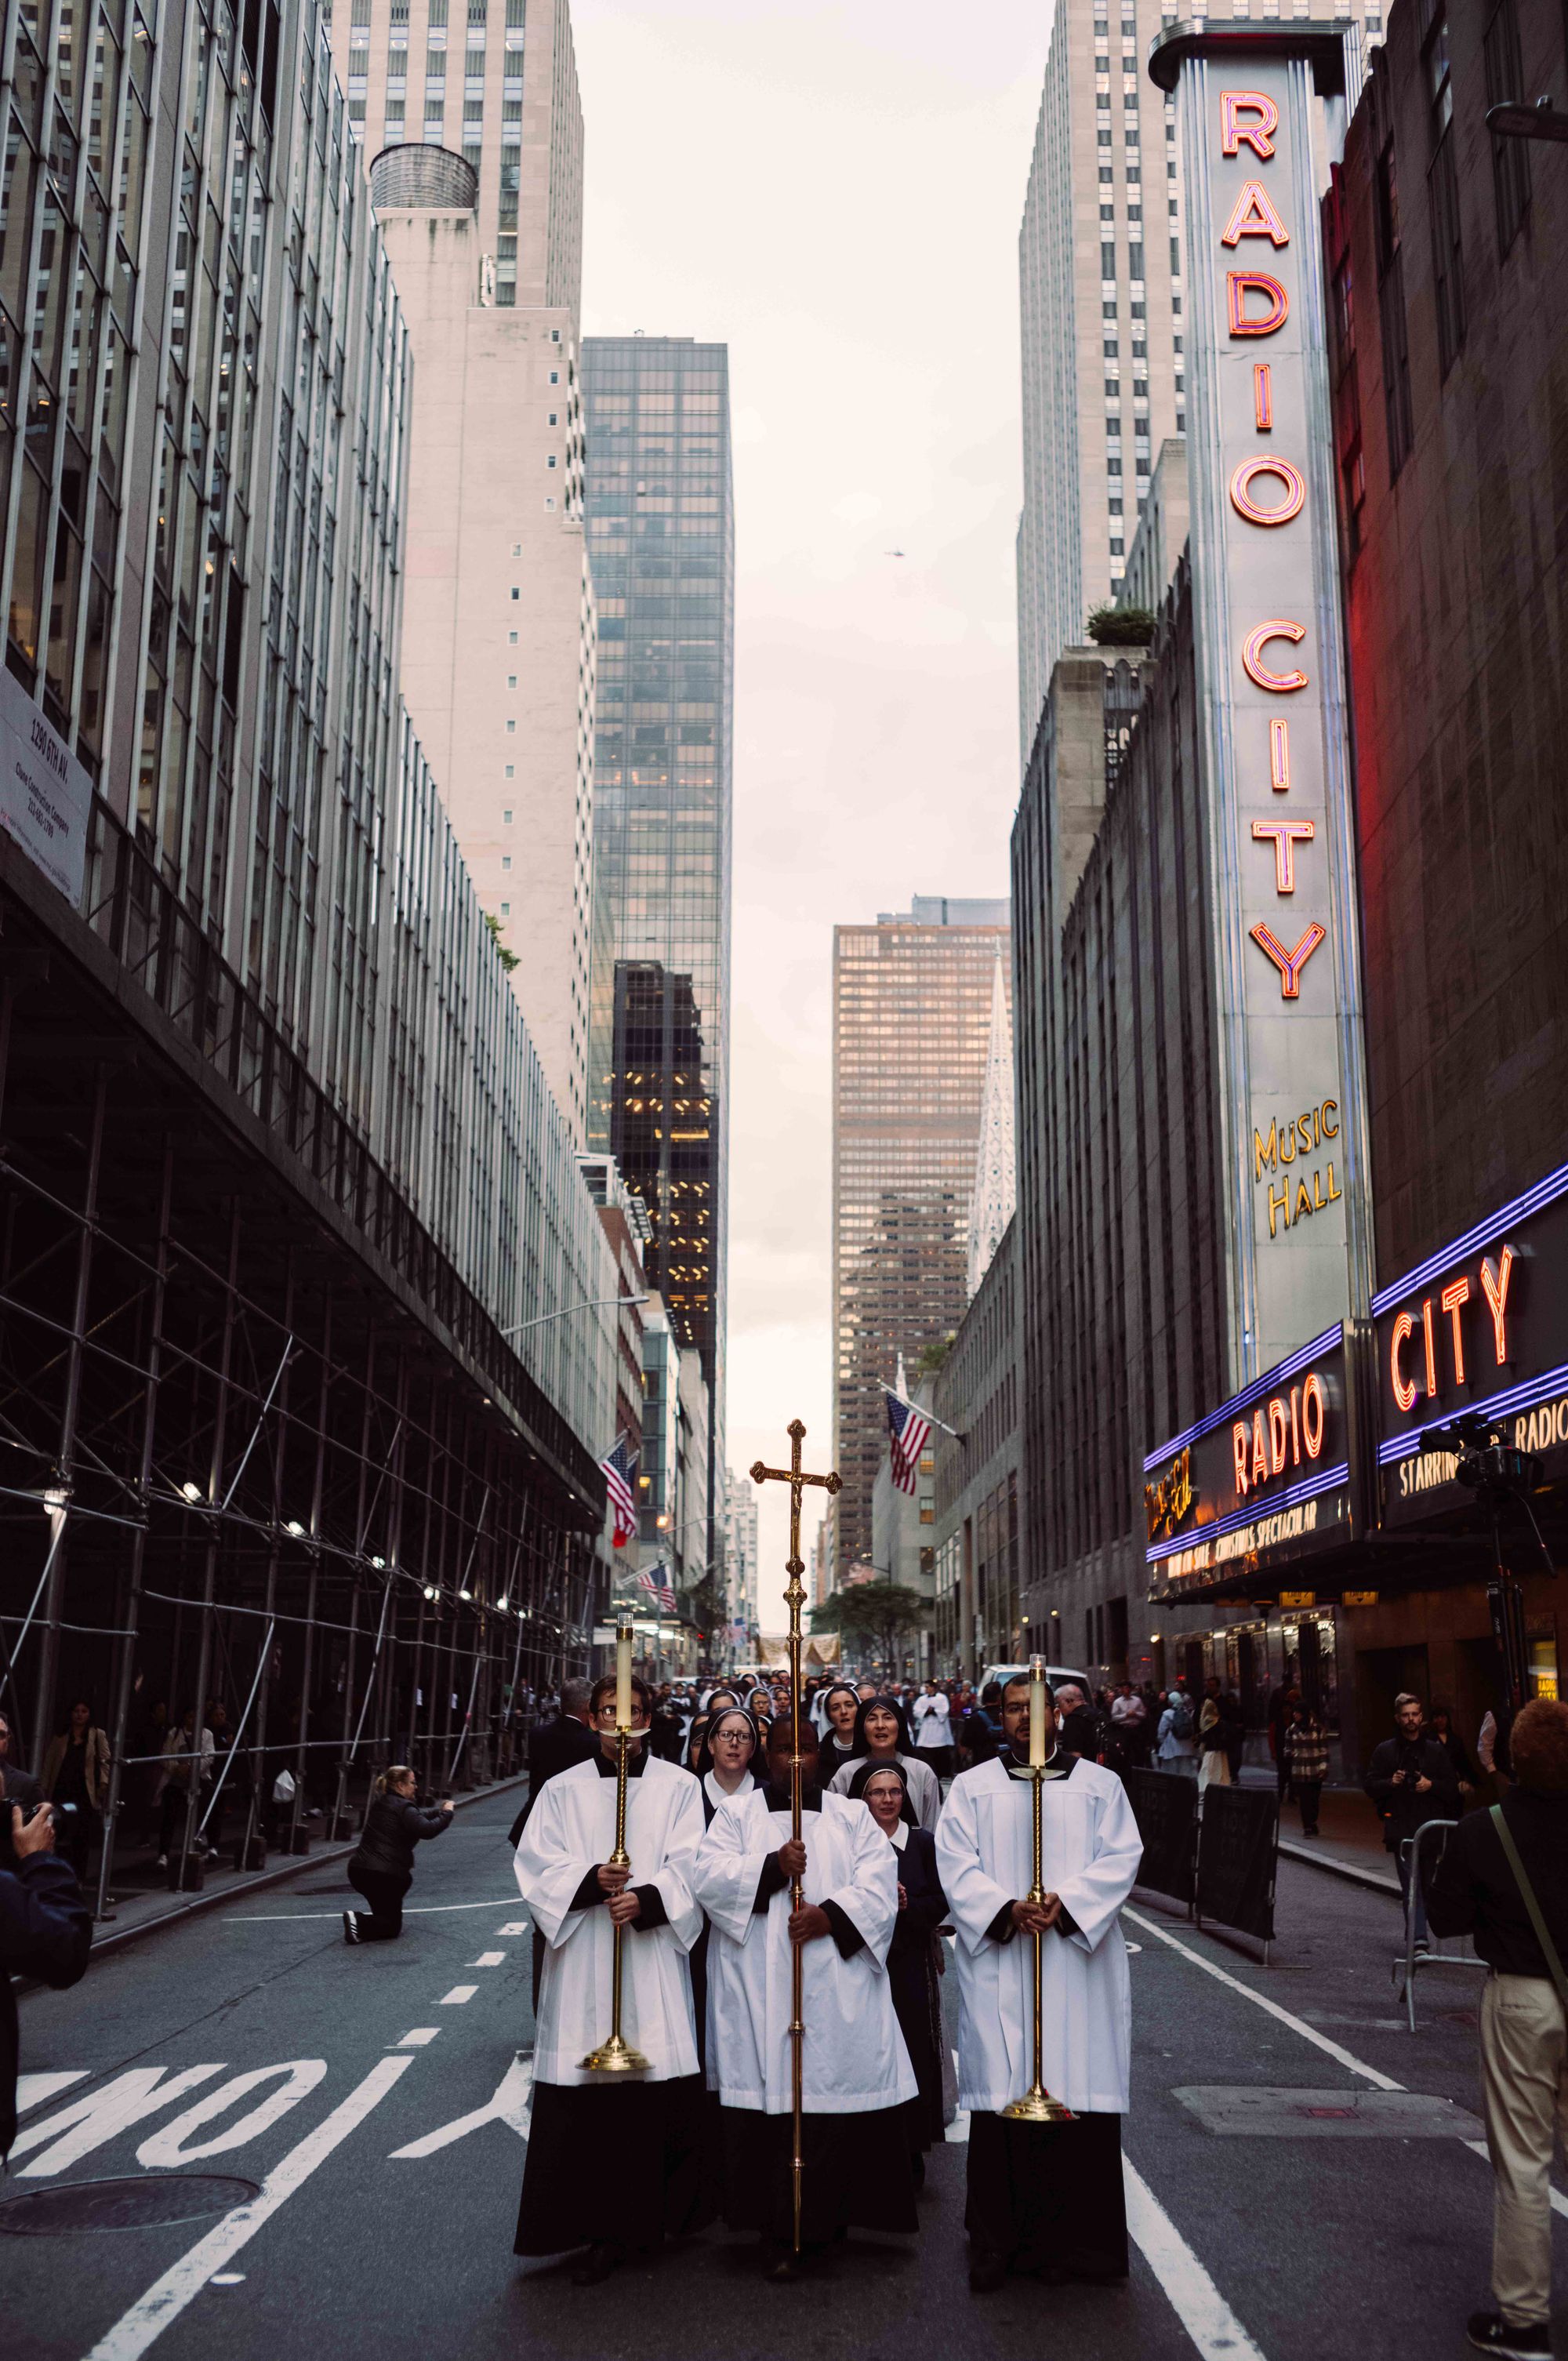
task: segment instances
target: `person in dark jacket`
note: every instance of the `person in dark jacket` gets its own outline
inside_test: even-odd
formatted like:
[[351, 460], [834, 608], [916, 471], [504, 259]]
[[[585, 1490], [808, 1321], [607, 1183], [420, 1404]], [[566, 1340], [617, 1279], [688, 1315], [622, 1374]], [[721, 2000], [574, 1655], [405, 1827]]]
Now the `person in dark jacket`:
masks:
[[1426, 1821], [1458, 1818], [1460, 1803], [1458, 1785], [1447, 1755], [1434, 1741], [1423, 1735], [1423, 1712], [1419, 1697], [1404, 1692], [1395, 1699], [1396, 1735], [1374, 1750], [1363, 1785], [1382, 1817], [1385, 1847], [1394, 1857], [1408, 1912], [1413, 1913], [1414, 1950], [1423, 1956], [1427, 1950], [1427, 1917], [1422, 1879], [1412, 1878], [1411, 1857], [1402, 1847]]
[[400, 1935], [403, 1900], [412, 1882], [414, 1854], [418, 1842], [440, 1836], [449, 1826], [455, 1805], [449, 1797], [435, 1810], [422, 1809], [415, 1801], [417, 1779], [411, 1767], [392, 1766], [374, 1782], [373, 1798], [358, 1846], [347, 1863], [347, 1879], [370, 1905], [369, 1915], [346, 1911], [342, 1916], [346, 1944], [395, 1939]]
[[560, 1715], [535, 1728], [531, 1736], [528, 1758], [528, 1795], [509, 1833], [508, 1842], [514, 1852], [539, 1795], [548, 1779], [598, 1752], [598, 1740], [588, 1726], [589, 1683], [573, 1678], [563, 1686]]
[[895, 2013], [919, 2089], [907, 2109], [913, 2171], [916, 2188], [924, 2186], [926, 2151], [944, 2138], [941, 2059], [942, 2037], [936, 1930], [948, 1912], [937, 1866], [934, 1834], [916, 1824], [903, 1765], [861, 1762], [850, 1782], [850, 1797], [862, 1801], [896, 1851], [899, 1908], [885, 1964]]
[[1439, 1935], [1468, 1934], [1491, 1971], [1481, 2001], [1479, 2043], [1484, 2106], [1495, 2184], [1492, 2288], [1497, 2309], [1471, 2316], [1468, 2341], [1480, 2351], [1523, 2361], [1551, 2355], [1552, 2169], [1556, 2126], [1568, 2119], [1568, 1704], [1538, 1697], [1522, 1708], [1510, 1732], [1514, 1784], [1497, 1807], [1536, 1903], [1555, 1962], [1541, 1940], [1492, 1810], [1473, 1812], [1453, 1831], [1431, 1884], [1428, 1905], [1431, 1926]]
[[5, 1809], [11, 1852], [16, 1871], [0, 1871], [0, 2166], [8, 2154], [16, 2131], [16, 2088], [19, 2040], [16, 2007], [10, 1980], [13, 1975], [35, 1976], [57, 1990], [73, 1985], [85, 1972], [92, 1941], [92, 1919], [71, 1866], [53, 1858], [54, 1823], [48, 1808], [36, 1810], [29, 1820], [15, 1801]]
[[1447, 1706], [1433, 1702], [1430, 1711], [1428, 1736], [1446, 1752], [1463, 1802], [1474, 1793], [1478, 1780], [1477, 1769], [1464, 1742], [1453, 1727], [1451, 1710]]

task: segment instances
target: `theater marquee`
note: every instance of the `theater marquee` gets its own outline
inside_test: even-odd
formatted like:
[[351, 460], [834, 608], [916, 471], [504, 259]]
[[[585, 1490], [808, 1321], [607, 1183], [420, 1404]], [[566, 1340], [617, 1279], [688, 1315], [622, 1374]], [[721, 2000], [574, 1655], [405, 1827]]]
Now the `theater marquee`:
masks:
[[1354, 872], [1319, 220], [1323, 99], [1344, 92], [1348, 27], [1248, 20], [1168, 30], [1150, 53], [1153, 77], [1177, 98], [1186, 214], [1188, 440], [1196, 639], [1208, 795], [1209, 866], [1218, 1010], [1233, 1380], [1239, 1386], [1365, 1304], [1371, 1283]]

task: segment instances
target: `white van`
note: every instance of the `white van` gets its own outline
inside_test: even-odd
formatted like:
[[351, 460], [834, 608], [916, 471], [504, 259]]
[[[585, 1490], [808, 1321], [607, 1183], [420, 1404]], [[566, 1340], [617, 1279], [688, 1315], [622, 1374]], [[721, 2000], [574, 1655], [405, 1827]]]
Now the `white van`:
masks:
[[[981, 1689], [993, 1681], [1004, 1686], [1009, 1680], [1028, 1677], [1031, 1668], [1028, 1663], [1019, 1664], [996, 1664], [986, 1666], [979, 1686]], [[1064, 1682], [1076, 1683], [1080, 1686], [1087, 1700], [1092, 1697], [1093, 1689], [1086, 1675], [1080, 1671], [1060, 1665], [1047, 1664], [1046, 1668], [1047, 1682], [1053, 1688]]]

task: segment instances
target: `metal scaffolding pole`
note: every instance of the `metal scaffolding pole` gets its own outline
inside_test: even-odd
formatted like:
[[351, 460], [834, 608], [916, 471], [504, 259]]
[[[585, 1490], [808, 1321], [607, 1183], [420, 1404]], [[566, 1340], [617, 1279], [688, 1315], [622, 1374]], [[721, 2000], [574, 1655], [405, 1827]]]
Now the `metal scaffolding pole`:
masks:
[[237, 1198], [230, 1207], [230, 1242], [205, 1518], [207, 1528], [191, 1754], [186, 1765], [188, 1788], [185, 1819], [179, 1856], [170, 1865], [170, 1884], [174, 1891], [194, 1890], [202, 1884], [203, 1872], [196, 1848], [201, 1800], [202, 1743], [210, 1679], [216, 1576], [222, 1540], [222, 1506], [241, 1223]]
[[327, 1439], [328, 1404], [333, 1377], [330, 1351], [330, 1300], [329, 1296], [329, 1326], [323, 1359], [318, 1404], [316, 1444], [307, 1542], [309, 1563], [300, 1713], [290, 1826], [283, 1848], [291, 1856], [308, 1852], [310, 1839], [302, 1825], [305, 1813], [305, 1788], [311, 1721], [312, 1687], [314, 1675], [316, 1620], [320, 1562], [320, 1539], [323, 1500]]
[[101, 1921], [111, 1917], [109, 1891], [118, 1821], [124, 1800], [125, 1759], [128, 1750], [129, 1718], [136, 1687], [136, 1654], [138, 1642], [142, 1585], [148, 1533], [148, 1499], [154, 1458], [157, 1407], [161, 1367], [163, 1313], [167, 1284], [173, 1170], [173, 1148], [166, 1139], [150, 1300], [141, 1446], [137, 1488], [140, 1519], [133, 1530], [124, 1599], [118, 1616], [124, 1635], [118, 1640], [108, 1789], [104, 1814], [95, 1916]]
[[64, 1590], [69, 1557], [67, 1543], [94, 1245], [106, 1093], [105, 1071], [101, 1065], [96, 1072], [71, 1331], [66, 1355], [66, 1376], [53, 1486], [60, 1501], [53, 1513], [62, 1521], [59, 1531], [50, 1530], [51, 1551], [40, 1635], [38, 1673], [31, 1735], [35, 1757], [39, 1763], [53, 1733]]

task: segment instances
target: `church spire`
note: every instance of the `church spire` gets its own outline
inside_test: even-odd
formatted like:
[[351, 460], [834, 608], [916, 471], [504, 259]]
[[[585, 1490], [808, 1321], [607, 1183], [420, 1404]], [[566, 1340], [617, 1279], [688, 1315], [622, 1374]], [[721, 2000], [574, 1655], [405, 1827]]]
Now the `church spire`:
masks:
[[1012, 1030], [1003, 974], [1002, 947], [999, 942], [994, 968], [991, 1025], [970, 1216], [967, 1282], [970, 1300], [975, 1296], [1015, 1207], [1014, 1072]]

